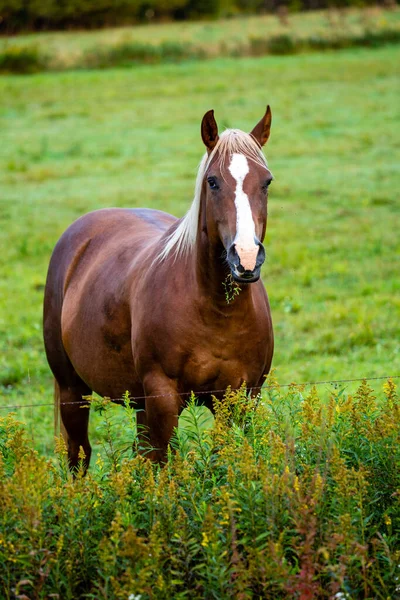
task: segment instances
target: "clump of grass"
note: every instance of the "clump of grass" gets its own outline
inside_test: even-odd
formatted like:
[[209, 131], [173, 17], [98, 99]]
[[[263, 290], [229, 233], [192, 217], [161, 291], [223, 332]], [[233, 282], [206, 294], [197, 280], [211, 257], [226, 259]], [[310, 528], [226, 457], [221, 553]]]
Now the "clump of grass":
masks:
[[23, 380], [25, 374], [21, 366], [17, 365], [18, 366], [8, 366], [4, 367], [0, 376], [0, 385], [5, 387], [12, 386]]
[[232, 303], [236, 297], [240, 294], [241, 290], [240, 285], [235, 281], [230, 273], [229, 273], [226, 278], [222, 285], [224, 289], [225, 299], [227, 304]]
[[[364, 382], [353, 397], [340, 390], [332, 394], [328, 402], [321, 401], [315, 388], [307, 393], [304, 387], [293, 385], [284, 392], [271, 376], [263, 398], [248, 398], [244, 388], [235, 392], [228, 390], [223, 399], [215, 402], [214, 427], [205, 429], [205, 416], [191, 399], [185, 418], [185, 428], [177, 430], [167, 465], [160, 469], [137, 453], [138, 442], [127, 452], [107, 415], [109, 403], [101, 401], [96, 406], [104, 415], [109, 447], [103, 459], [99, 457], [87, 475], [83, 477], [83, 462], [74, 481], [68, 471], [65, 445], [58, 439], [56, 463], [34, 453], [20, 424], [11, 416], [0, 420], [0, 593], [6, 598], [24, 595], [120, 599], [134, 596], [143, 599], [234, 597], [249, 598], [338, 597], [395, 597], [399, 584], [400, 401], [393, 381], [388, 380], [379, 399]], [[137, 435], [127, 395], [125, 405], [133, 437]]]
[[81, 65], [84, 68], [108, 68], [118, 66], [122, 67], [134, 64], [155, 64], [171, 62], [177, 62], [194, 58], [202, 58], [204, 53], [203, 51], [194, 47], [190, 44], [182, 44], [178, 42], [165, 41], [158, 45], [147, 44], [134, 42], [125, 42], [113, 46], [105, 47], [95, 47], [87, 51], [82, 58]]
[[386, 44], [396, 44], [400, 43], [400, 31], [395, 29], [388, 28], [376, 31], [370, 29], [366, 29], [363, 33], [358, 36], [355, 36], [353, 42], [354, 46], [371, 47], [380, 47]]
[[282, 35], [273, 36], [268, 40], [267, 45], [267, 54], [283, 55], [292, 54], [298, 51], [298, 45], [293, 37], [287, 34], [280, 34]]
[[344, 33], [335, 33], [329, 36], [318, 34], [313, 34], [308, 37], [298, 38], [291, 33], [283, 34], [270, 37], [250, 37], [248, 49], [243, 52], [255, 56], [260, 56], [268, 54], [279, 55], [285, 55], [294, 54], [311, 50], [321, 51], [328, 50], [338, 50], [353, 47], [379, 47], [388, 44], [396, 44], [400, 42], [400, 31], [393, 29], [386, 29], [378, 31], [368, 29], [360, 34]]
[[82, 66], [85, 68], [108, 68], [114, 66], [126, 66], [133, 63], [141, 63], [148, 64], [160, 62], [160, 53], [158, 47], [146, 44], [136, 43], [123, 43], [110, 47], [95, 47], [87, 51], [82, 58]]
[[27, 46], [9, 45], [0, 51], [0, 73], [7, 73], [28, 74], [46, 70], [48, 66], [48, 62], [46, 56], [35, 46]]

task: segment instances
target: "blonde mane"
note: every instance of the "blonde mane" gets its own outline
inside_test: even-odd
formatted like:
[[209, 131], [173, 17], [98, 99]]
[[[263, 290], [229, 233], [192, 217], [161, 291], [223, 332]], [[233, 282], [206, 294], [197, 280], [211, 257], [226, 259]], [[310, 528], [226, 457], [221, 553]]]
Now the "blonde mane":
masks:
[[159, 255], [158, 260], [162, 261], [172, 253], [177, 257], [187, 254], [194, 246], [196, 242], [197, 236], [202, 184], [206, 173], [215, 156], [218, 154], [218, 162], [221, 169], [224, 168], [226, 156], [230, 156], [235, 153], [245, 154], [248, 158], [263, 167], [267, 167], [266, 159], [260, 147], [251, 135], [240, 130], [234, 129], [226, 129], [221, 135], [216, 145], [210, 155], [206, 153], [203, 157], [200, 163], [196, 179], [194, 199], [187, 213], [182, 219], [175, 230], [166, 240], [166, 242]]

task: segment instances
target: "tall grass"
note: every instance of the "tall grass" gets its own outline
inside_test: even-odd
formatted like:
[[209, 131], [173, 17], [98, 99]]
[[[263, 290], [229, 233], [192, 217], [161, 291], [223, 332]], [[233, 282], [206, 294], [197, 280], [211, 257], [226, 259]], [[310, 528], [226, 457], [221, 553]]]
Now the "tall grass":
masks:
[[48, 66], [48, 60], [44, 53], [40, 51], [36, 45], [25, 46], [11, 45], [0, 51], [0, 73], [11, 73], [28, 74], [46, 70]]
[[377, 399], [365, 381], [353, 396], [337, 391], [322, 403], [315, 388], [308, 393], [296, 385], [284, 391], [271, 376], [263, 399], [249, 399], [243, 391], [226, 393], [224, 400], [215, 403], [216, 412], [213, 428], [204, 428], [204, 415], [191, 400], [182, 426], [175, 434], [167, 466], [159, 469], [136, 452], [134, 418], [127, 405], [124, 410], [132, 425], [129, 448], [107, 421], [108, 403], [100, 402], [110, 450], [95, 461], [85, 478], [81, 468], [74, 481], [68, 471], [64, 444], [57, 441], [57, 462], [38, 455], [20, 424], [11, 415], [0, 420], [0, 594], [2, 598], [124, 599], [245, 598], [395, 598], [400, 590], [400, 403], [395, 384], [389, 379]]
[[216, 24], [172, 24], [149, 28], [141, 27], [109, 30], [104, 32], [76, 33], [74, 39], [70, 39], [67, 34], [46, 34], [15, 38], [9, 43], [0, 41], [0, 73], [29, 73], [41, 71], [62, 71], [74, 69], [100, 69], [145, 64], [176, 63], [194, 59], [199, 60], [220, 56], [242, 56], [283, 55], [325, 50], [333, 50], [355, 47], [378, 47], [388, 44], [398, 44], [400, 40], [400, 30], [399, 11], [395, 9], [389, 11], [377, 7], [372, 9], [322, 11], [303, 15], [290, 15], [284, 19], [272, 15], [220, 21]]

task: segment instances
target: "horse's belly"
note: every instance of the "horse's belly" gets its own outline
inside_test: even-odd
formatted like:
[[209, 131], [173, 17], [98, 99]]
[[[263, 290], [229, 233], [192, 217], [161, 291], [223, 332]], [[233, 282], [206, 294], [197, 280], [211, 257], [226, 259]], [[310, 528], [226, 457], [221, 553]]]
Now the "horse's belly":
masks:
[[102, 396], [117, 400], [122, 398], [123, 394], [128, 391], [131, 396], [140, 397], [144, 396], [143, 388], [140, 383], [136, 378], [134, 374], [132, 361], [128, 361], [114, 358], [108, 355], [107, 361], [98, 361], [95, 369], [87, 364], [79, 364], [79, 375], [89, 386], [93, 391]]
[[68, 343], [65, 344], [68, 355], [75, 370], [79, 376], [93, 391], [102, 396], [110, 398], [114, 400], [121, 398], [123, 394], [127, 391], [133, 396], [144, 396], [143, 388], [135, 373], [132, 357], [130, 350], [125, 350], [117, 351], [103, 346], [99, 339], [99, 344], [87, 346], [85, 356], [80, 350], [80, 344], [76, 344], [70, 347]]

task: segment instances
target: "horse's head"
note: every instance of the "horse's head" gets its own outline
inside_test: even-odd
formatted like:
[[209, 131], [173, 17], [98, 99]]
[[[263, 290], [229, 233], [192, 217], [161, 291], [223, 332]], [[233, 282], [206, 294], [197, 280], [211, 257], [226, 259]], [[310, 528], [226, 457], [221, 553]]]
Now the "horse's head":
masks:
[[228, 130], [219, 137], [217, 125], [212, 110], [205, 114], [201, 127], [202, 138], [208, 153], [207, 167], [204, 174], [203, 189], [206, 196], [206, 224], [208, 236], [217, 244], [219, 240], [225, 249], [227, 261], [233, 277], [237, 281], [243, 283], [252, 283], [259, 279], [261, 267], [265, 259], [265, 252], [262, 244], [265, 234], [267, 218], [267, 203], [268, 187], [273, 177], [267, 167], [261, 148], [268, 140], [271, 126], [271, 113], [269, 105], [264, 116], [250, 134], [237, 130]]

